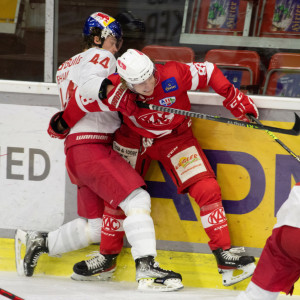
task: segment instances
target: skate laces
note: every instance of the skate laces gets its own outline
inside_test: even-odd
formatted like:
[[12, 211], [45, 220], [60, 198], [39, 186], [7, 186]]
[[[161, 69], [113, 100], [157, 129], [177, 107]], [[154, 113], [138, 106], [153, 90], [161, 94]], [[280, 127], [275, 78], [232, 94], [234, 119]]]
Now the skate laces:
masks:
[[239, 247], [235, 248], [231, 248], [227, 250], [225, 250], [221, 253], [222, 257], [228, 260], [237, 261], [240, 259], [240, 255], [237, 255], [244, 252], [245, 252], [244, 247]]
[[32, 241], [30, 240], [34, 241], [42, 239], [42, 237], [40, 237], [38, 232], [32, 231], [31, 231], [27, 233], [28, 236], [28, 240]]
[[29, 266], [34, 267], [37, 265], [37, 264], [39, 257], [44, 253], [46, 252], [40, 251], [34, 255], [32, 261], [31, 265]]
[[245, 248], [243, 247], [234, 247], [236, 248], [231, 248], [228, 250], [230, 253], [237, 254], [243, 253], [245, 252]]
[[170, 270], [166, 270], [159, 267], [159, 263], [154, 260], [153, 261], [153, 268], [154, 268], [160, 271], [165, 272], [174, 272]]
[[89, 270], [94, 269], [100, 267], [102, 267], [106, 259], [105, 257], [98, 252], [96, 251], [91, 252], [93, 253], [86, 255], [89, 256], [94, 256], [94, 257], [85, 261], [86, 264]]

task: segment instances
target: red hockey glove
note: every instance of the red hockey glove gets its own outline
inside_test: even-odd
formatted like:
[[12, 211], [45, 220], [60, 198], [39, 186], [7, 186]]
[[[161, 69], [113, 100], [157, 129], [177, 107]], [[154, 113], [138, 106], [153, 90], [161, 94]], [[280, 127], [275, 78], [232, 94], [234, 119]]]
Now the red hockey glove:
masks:
[[120, 83], [109, 92], [107, 96], [107, 101], [111, 108], [120, 112], [126, 116], [130, 116], [134, 114], [134, 113], [138, 108], [135, 101], [136, 100], [138, 95], [132, 92], [122, 83]]
[[256, 118], [258, 118], [259, 114], [257, 108], [252, 99], [247, 96], [236, 88], [232, 87], [232, 88], [228, 96], [223, 102], [223, 106], [229, 110], [236, 118], [243, 121], [247, 122], [251, 121], [246, 117], [246, 114], [250, 114], [254, 116]]
[[63, 139], [69, 134], [70, 130], [69, 126], [67, 124], [62, 117], [63, 111], [60, 111], [53, 115], [53, 116], [50, 121], [49, 126], [47, 131], [50, 136], [50, 137], [54, 138]]

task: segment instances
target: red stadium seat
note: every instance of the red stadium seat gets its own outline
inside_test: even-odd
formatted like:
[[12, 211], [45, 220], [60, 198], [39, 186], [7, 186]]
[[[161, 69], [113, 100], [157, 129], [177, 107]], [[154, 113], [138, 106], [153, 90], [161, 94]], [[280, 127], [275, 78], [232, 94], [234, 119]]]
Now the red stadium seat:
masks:
[[216, 49], [212, 49], [206, 53], [205, 57], [205, 61], [211, 62], [216, 64], [222, 71], [229, 81], [244, 92], [249, 93], [257, 92], [258, 91], [260, 67], [260, 57], [256, 51], [242, 50], [234, 50]]
[[195, 54], [192, 48], [187, 47], [173, 46], [172, 46], [149, 45], [144, 47], [141, 51], [150, 57], [154, 62], [159, 63], [165, 63], [169, 61], [177, 61], [185, 63], [193, 62], [195, 57]]
[[264, 82], [262, 94], [265, 95], [287, 96], [294, 97], [300, 97], [300, 53], [275, 53], [271, 58], [266, 76]]

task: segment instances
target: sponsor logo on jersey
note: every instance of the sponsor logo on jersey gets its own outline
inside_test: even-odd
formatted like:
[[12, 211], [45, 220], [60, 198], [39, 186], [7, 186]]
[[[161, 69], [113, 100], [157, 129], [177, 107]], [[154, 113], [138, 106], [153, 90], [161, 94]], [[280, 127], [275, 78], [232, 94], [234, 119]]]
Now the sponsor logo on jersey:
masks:
[[176, 97], [169, 97], [159, 100], [160, 105], [165, 106], [169, 106], [173, 105], [176, 101]]
[[226, 222], [226, 219], [224, 209], [221, 207], [216, 209], [212, 212], [211, 212], [208, 218], [208, 222], [211, 224], [218, 224]]
[[174, 114], [171, 114], [163, 112], [151, 112], [153, 113], [146, 114], [139, 117], [138, 119], [149, 124], [156, 126], [164, 126], [170, 124], [174, 118]]
[[191, 155], [186, 157], [182, 157], [180, 158], [178, 164], [174, 167], [177, 169], [181, 167], [185, 169], [186, 167], [195, 162], [200, 160], [197, 153]]
[[174, 91], [178, 89], [178, 85], [175, 78], [173, 77], [167, 79], [161, 83], [162, 85], [162, 87], [165, 93], [166, 93]]

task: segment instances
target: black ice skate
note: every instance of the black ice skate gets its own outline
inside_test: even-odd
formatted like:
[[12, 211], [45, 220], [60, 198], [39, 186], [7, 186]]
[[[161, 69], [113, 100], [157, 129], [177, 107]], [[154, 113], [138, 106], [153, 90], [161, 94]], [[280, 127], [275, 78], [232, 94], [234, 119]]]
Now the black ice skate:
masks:
[[[243, 247], [239, 247], [237, 248], [231, 248], [227, 250], [224, 250], [220, 248], [216, 250], [212, 251], [217, 261], [219, 273], [222, 274], [223, 284], [225, 286], [229, 286], [241, 281], [251, 276], [255, 269], [255, 258], [252, 256], [247, 256], [239, 255], [245, 251]], [[235, 275], [234, 274], [234, 270], [238, 270], [237, 269], [243, 272]]]
[[26, 250], [23, 262], [23, 265], [24, 275], [29, 277], [33, 275], [35, 267], [36, 267], [38, 260], [41, 254], [46, 253], [48, 253], [47, 240], [47, 233], [45, 233], [34, 231], [30, 231], [26, 233], [25, 238], [26, 244], [25, 242], [26, 248]]
[[170, 291], [174, 291], [183, 288], [182, 280], [182, 276], [178, 273], [160, 268], [158, 263], [154, 261], [154, 257], [151, 256], [146, 256], [148, 257], [143, 257], [135, 260], [136, 266], [136, 279], [139, 283], [138, 288], [139, 290]]
[[75, 264], [73, 268], [74, 273], [72, 274], [71, 278], [75, 280], [82, 281], [93, 281], [97, 280], [102, 281], [110, 279], [116, 268], [117, 254], [109, 255], [102, 255], [98, 252], [94, 252], [88, 256], [95, 256], [88, 260], [82, 261]]

